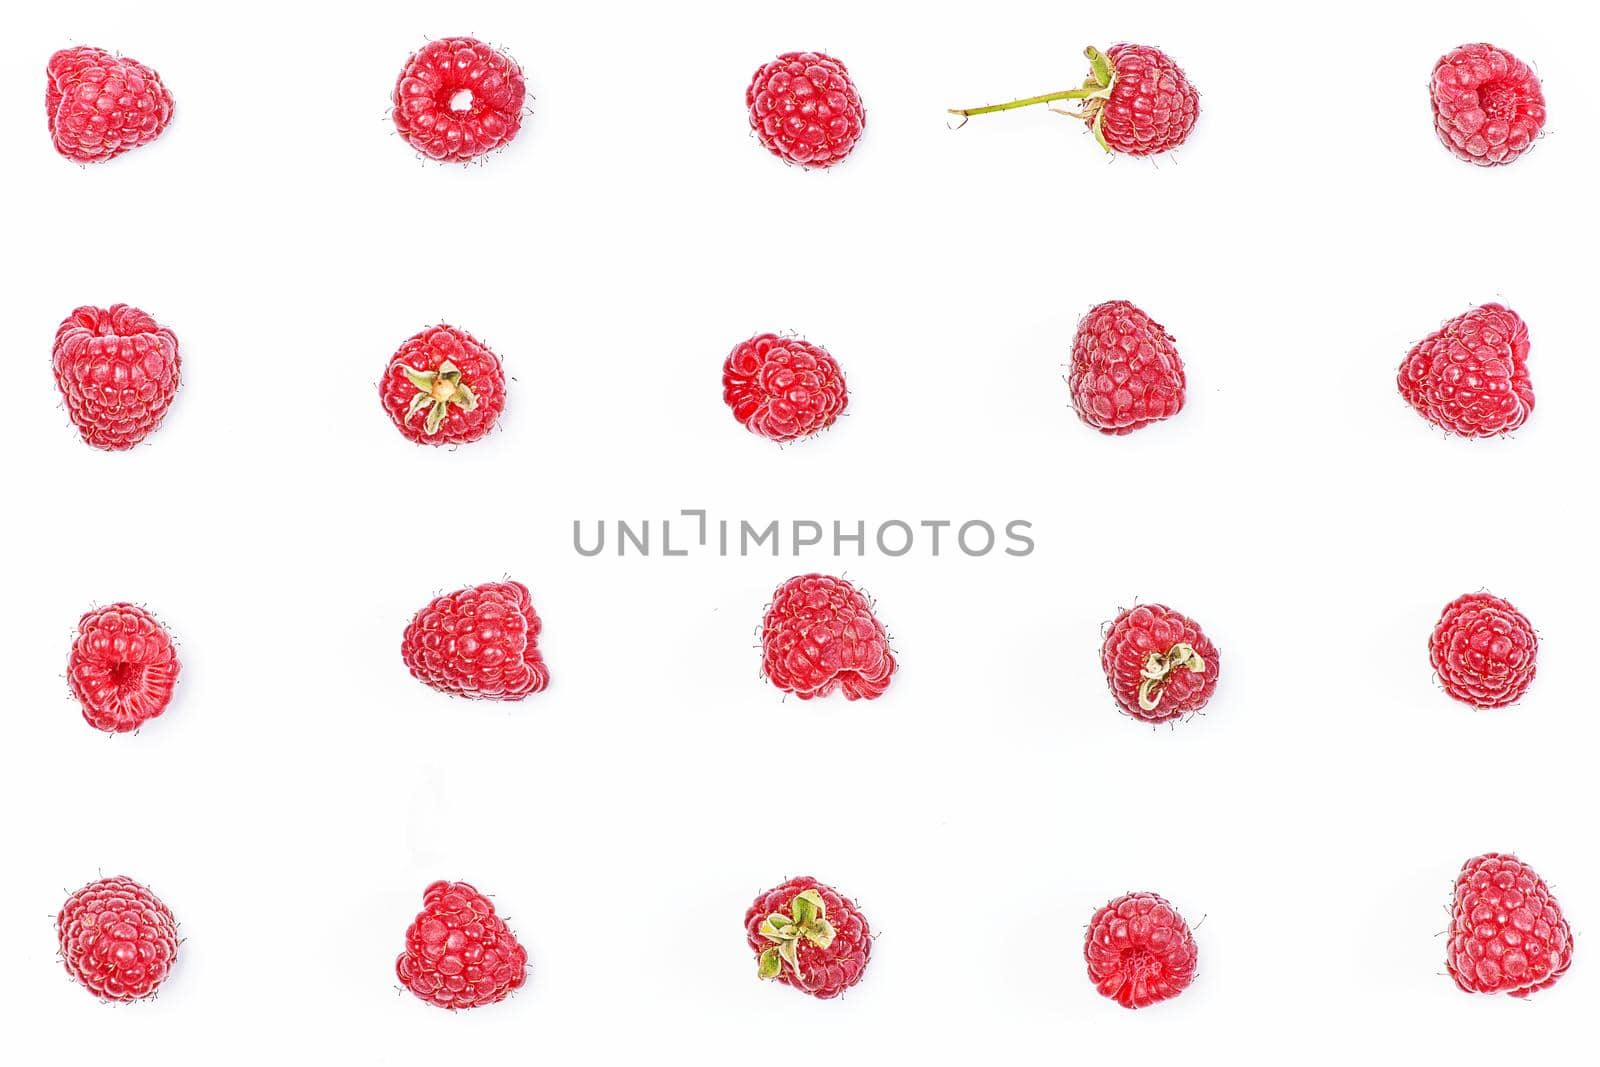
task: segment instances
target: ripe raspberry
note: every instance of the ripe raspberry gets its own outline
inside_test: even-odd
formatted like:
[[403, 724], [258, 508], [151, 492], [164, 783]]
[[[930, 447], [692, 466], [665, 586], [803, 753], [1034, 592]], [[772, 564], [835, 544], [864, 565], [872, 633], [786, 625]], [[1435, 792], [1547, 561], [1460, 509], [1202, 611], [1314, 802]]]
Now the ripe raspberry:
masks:
[[399, 431], [412, 442], [435, 445], [467, 444], [487, 435], [505, 406], [506, 378], [498, 356], [465, 331], [443, 324], [422, 330], [406, 340], [391, 357], [379, 387], [382, 403]]
[[393, 91], [393, 119], [397, 129], [412, 147], [429, 158], [447, 162], [468, 161], [510, 143], [520, 128], [526, 89], [520, 66], [507, 55], [471, 37], [451, 37], [428, 43], [408, 58]]
[[748, 940], [757, 957], [759, 978], [775, 980], [820, 999], [835, 998], [861, 980], [869, 960], [872, 942], [869, 925], [854, 903], [812, 877], [800, 876], [761, 894], [748, 909], [745, 921]]
[[414, 677], [442, 693], [476, 699], [519, 700], [545, 689], [549, 681], [549, 672], [536, 645], [542, 626], [526, 586], [514, 580], [462, 589], [436, 598], [417, 613], [403, 635], [402, 657]]
[[1143, 1008], [1178, 995], [1194, 980], [1198, 951], [1188, 924], [1170, 903], [1155, 893], [1139, 892], [1119, 896], [1096, 911], [1089, 924], [1084, 947], [1089, 976], [1100, 993], [1129, 1009]]
[[791, 578], [779, 585], [762, 623], [763, 669], [767, 679], [781, 690], [805, 700], [842, 690], [847, 700], [874, 699], [884, 693], [897, 666], [884, 628], [874, 615], [868, 599], [844, 579], [812, 573]]
[[69, 896], [57, 917], [59, 951], [69, 975], [101, 1000], [127, 1002], [153, 996], [168, 976], [178, 953], [178, 933], [173, 913], [152, 891], [125, 876], [95, 880]]
[[1107, 630], [1102, 649], [1102, 664], [1113, 698], [1124, 713], [1145, 722], [1163, 724], [1200, 711], [1213, 695], [1219, 676], [1219, 652], [1194, 621], [1162, 605], [1149, 604], [1122, 611]]
[[1184, 406], [1186, 382], [1183, 365], [1173, 338], [1147, 314], [1129, 302], [1120, 300], [1099, 304], [1082, 317], [1074, 337], [1069, 382], [1073, 405], [1083, 422], [1107, 435], [1122, 435], [1177, 414]]
[[170, 702], [180, 669], [171, 635], [152, 614], [133, 604], [118, 603], [83, 614], [69, 657], [68, 677], [71, 690], [81, 706], [84, 718], [94, 728], [108, 732], [129, 732], [163, 713]]
[[1480, 709], [1505, 707], [1521, 698], [1532, 683], [1536, 672], [1537, 637], [1528, 619], [1508, 601], [1487, 593], [1472, 593], [1457, 598], [1445, 607], [1430, 639], [1430, 660], [1449, 696]]
[[403, 985], [425, 1002], [450, 1010], [465, 1009], [499, 1002], [526, 983], [528, 954], [485, 896], [468, 883], [436, 881], [425, 889], [423, 907], [406, 931], [405, 950], [397, 957], [396, 972]]
[[1441, 141], [1458, 158], [1484, 167], [1510, 163], [1528, 150], [1542, 129], [1547, 114], [1539, 78], [1525, 63], [1503, 50], [1484, 43], [1462, 45], [1439, 59], [1433, 71], [1430, 90], [1436, 130]]
[[737, 344], [725, 361], [723, 372], [724, 398], [737, 420], [753, 433], [784, 443], [812, 435], [830, 427], [848, 404], [846, 384], [839, 365], [826, 350], [799, 339], [764, 333]]
[[1511, 854], [1489, 853], [1466, 861], [1455, 883], [1447, 960], [1448, 972], [1463, 991], [1481, 993], [1504, 992], [1520, 999], [1554, 984], [1571, 965], [1573, 936], [1558, 904], [1539, 875]]
[[994, 105], [965, 109], [951, 109], [952, 114], [968, 117], [1043, 103], [1074, 99], [1083, 101], [1078, 112], [1051, 109], [1086, 122], [1104, 151], [1142, 157], [1162, 153], [1179, 147], [1192, 132], [1199, 113], [1199, 96], [1181, 69], [1159, 49], [1144, 45], [1115, 44], [1103, 54], [1091, 46], [1084, 50], [1092, 71], [1081, 87]]
[[142, 310], [117, 303], [106, 309], [88, 306], [76, 308], [58, 327], [52, 358], [54, 376], [72, 421], [88, 445], [107, 450], [125, 450], [140, 442], [158, 427], [174, 398], [179, 385], [180, 356], [177, 337]]
[[173, 98], [155, 71], [135, 60], [119, 57], [96, 47], [79, 47], [57, 51], [47, 63], [46, 115], [54, 147], [63, 157], [81, 163], [104, 162], [154, 140], [163, 132], [173, 113]]
[[1515, 312], [1499, 304], [1485, 304], [1450, 320], [1411, 349], [1398, 371], [1399, 390], [1406, 401], [1428, 421], [1450, 433], [1481, 438], [1514, 431], [1523, 425], [1533, 410], [1534, 395], [1526, 363], [1531, 348], [1526, 325]]
[[786, 162], [810, 168], [825, 168], [840, 162], [852, 151], [865, 129], [865, 109], [843, 63], [816, 51], [783, 53], [756, 71], [745, 95], [751, 126], [764, 147]]

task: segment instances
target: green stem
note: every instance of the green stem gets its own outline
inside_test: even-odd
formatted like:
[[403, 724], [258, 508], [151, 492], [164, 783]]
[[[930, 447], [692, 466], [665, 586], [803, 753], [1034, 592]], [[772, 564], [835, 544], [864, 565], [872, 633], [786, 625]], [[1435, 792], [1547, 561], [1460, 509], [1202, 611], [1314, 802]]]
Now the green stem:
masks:
[[1103, 95], [1103, 90], [1099, 89], [1079, 88], [1015, 100], [1007, 103], [968, 109], [949, 109], [949, 113], [967, 117], [1069, 99], [1083, 99], [1098, 95]]

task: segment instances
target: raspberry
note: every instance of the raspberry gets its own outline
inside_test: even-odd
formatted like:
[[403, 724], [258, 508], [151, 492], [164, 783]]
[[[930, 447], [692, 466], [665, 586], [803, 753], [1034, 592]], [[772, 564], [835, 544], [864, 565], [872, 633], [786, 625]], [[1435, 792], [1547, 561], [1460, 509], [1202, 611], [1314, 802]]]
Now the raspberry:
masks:
[[118, 603], [86, 613], [79, 621], [78, 635], [69, 654], [68, 675], [70, 688], [81, 706], [84, 718], [94, 728], [108, 732], [129, 732], [163, 713], [170, 702], [180, 669], [171, 635], [152, 614], [133, 604]]
[[805, 700], [842, 690], [847, 700], [874, 699], [884, 693], [897, 666], [884, 628], [874, 615], [868, 599], [844, 579], [812, 573], [791, 578], [778, 587], [762, 623], [763, 670], [770, 683]]
[[872, 942], [868, 923], [854, 903], [812, 877], [800, 876], [761, 894], [748, 909], [745, 921], [748, 941], [757, 958], [759, 978], [775, 980], [820, 999], [835, 998], [861, 980], [869, 960]]
[[117, 303], [106, 309], [88, 306], [76, 308], [58, 327], [52, 358], [54, 376], [70, 417], [86, 444], [106, 450], [126, 450], [143, 440], [159, 426], [174, 398], [180, 383], [178, 338], [142, 310]]
[[423, 907], [406, 931], [405, 949], [396, 960], [396, 973], [404, 986], [425, 1002], [450, 1010], [466, 1009], [500, 1002], [526, 982], [528, 954], [485, 896], [468, 883], [436, 881], [425, 889]]
[[520, 66], [507, 55], [471, 37], [453, 37], [431, 42], [409, 56], [393, 91], [393, 118], [396, 128], [412, 147], [431, 159], [447, 162], [468, 161], [510, 143], [520, 128], [525, 95], [524, 79]]
[[826, 350], [799, 339], [764, 333], [737, 344], [725, 361], [723, 371], [724, 398], [736, 419], [752, 432], [782, 443], [813, 435], [831, 426], [848, 404], [846, 384], [838, 364]]
[[1081, 319], [1074, 338], [1068, 383], [1074, 408], [1085, 423], [1109, 435], [1123, 435], [1179, 413], [1184, 404], [1186, 383], [1183, 365], [1172, 337], [1143, 311], [1127, 301], [1119, 300], [1096, 305]]
[[413, 676], [439, 692], [475, 699], [519, 700], [545, 689], [550, 675], [536, 644], [542, 627], [527, 587], [515, 580], [470, 587], [437, 597], [417, 613], [403, 635], [402, 657]]
[[125, 876], [95, 880], [72, 894], [56, 917], [60, 954], [70, 976], [101, 1000], [127, 1002], [153, 996], [169, 975], [178, 951], [178, 933], [173, 913], [151, 890]]
[[379, 386], [382, 403], [398, 430], [412, 442], [433, 445], [465, 444], [487, 436], [505, 406], [506, 379], [500, 358], [471, 335], [455, 327], [443, 324], [422, 330], [406, 340], [391, 357]]
[[1458, 158], [1484, 167], [1510, 163], [1527, 151], [1542, 129], [1547, 113], [1539, 79], [1525, 63], [1503, 50], [1487, 43], [1464, 44], [1440, 58], [1433, 69], [1430, 92], [1436, 130], [1442, 143]]
[[1122, 611], [1108, 629], [1101, 652], [1102, 664], [1113, 698], [1124, 713], [1145, 722], [1163, 724], [1200, 711], [1214, 694], [1219, 674], [1219, 652], [1194, 621], [1162, 605], [1149, 604]]
[[1570, 967], [1574, 937], [1559, 905], [1538, 873], [1511, 854], [1489, 853], [1466, 861], [1456, 879], [1446, 964], [1450, 974], [1462, 991], [1480, 993], [1504, 992], [1520, 999], [1554, 984]]
[[1140, 892], [1122, 895], [1098, 909], [1090, 921], [1084, 947], [1089, 976], [1101, 994], [1130, 1009], [1143, 1008], [1178, 995], [1193, 981], [1198, 951], [1189, 926], [1173, 906], [1156, 893]]
[[1499, 304], [1485, 304], [1450, 320], [1412, 348], [1399, 369], [1398, 384], [1403, 398], [1428, 421], [1450, 433], [1479, 438], [1513, 431], [1522, 426], [1533, 410], [1534, 395], [1526, 363], [1530, 349], [1527, 327], [1515, 312]]
[[1175, 149], [1185, 141], [1192, 131], [1199, 113], [1199, 96], [1180, 67], [1158, 49], [1145, 45], [1115, 44], [1103, 54], [1091, 46], [1084, 50], [1092, 71], [1081, 87], [994, 105], [950, 111], [963, 118], [1061, 100], [1081, 100], [1080, 110], [1073, 112], [1051, 109], [1086, 122], [1104, 151], [1146, 157]]
[[852, 151], [865, 129], [865, 109], [843, 63], [816, 51], [783, 53], [756, 71], [745, 94], [751, 127], [765, 148], [786, 162], [810, 168], [825, 168], [840, 162]]
[[104, 162], [156, 139], [164, 131], [173, 114], [174, 100], [156, 72], [135, 60], [119, 57], [96, 47], [79, 47], [57, 51], [47, 63], [46, 115], [54, 147], [63, 157], [81, 163]]
[[1487, 593], [1472, 593], [1457, 598], [1445, 607], [1430, 639], [1430, 661], [1446, 691], [1457, 700], [1481, 709], [1505, 707], [1521, 698], [1532, 683], [1536, 672], [1537, 637], [1528, 619], [1508, 601]]

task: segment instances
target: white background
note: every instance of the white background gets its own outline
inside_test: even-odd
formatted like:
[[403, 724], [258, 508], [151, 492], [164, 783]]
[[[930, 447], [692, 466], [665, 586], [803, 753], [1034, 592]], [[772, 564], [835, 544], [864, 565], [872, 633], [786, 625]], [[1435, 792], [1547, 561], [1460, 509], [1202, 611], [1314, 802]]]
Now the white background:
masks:
[[[1560, 1052], [1592, 1034], [1600, 863], [1593, 841], [1595, 567], [1590, 502], [1595, 394], [1593, 185], [1600, 163], [1592, 20], [1550, 4], [972, 4], [277, 4], [261, 8], [75, 1], [11, 11], [0, 50], [0, 137], [10, 186], [4, 286], [9, 568], [0, 634], [4, 658], [7, 963], [0, 970], [8, 1048], [83, 1063], [281, 1062], [287, 1054], [417, 1065], [455, 1056], [525, 1062], [960, 1063], [983, 1057], [1151, 1063], [1343, 1062], [1365, 1049], [1483, 1064]], [[729, 519], [1031, 519], [1039, 548], [1029, 557], [578, 558], [572, 520], [661, 518], [697, 506]], [[183, 388], [162, 429], [129, 455], [91, 451], [71, 428], [49, 376], [53, 330], [78, 303], [144, 307], [182, 338]], [[1513, 849], [1549, 879], [1579, 938], [1572, 972], [1528, 1003], [1458, 993], [1442, 968], [1450, 884], [1463, 859]], [[888, 695], [873, 703], [787, 701], [760, 679], [754, 629], [775, 584], [808, 569], [843, 571], [874, 595], [902, 662]], [[414, 683], [397, 655], [404, 623], [434, 593], [511, 574], [532, 586], [553, 686], [520, 706], [458, 702]], [[506, 46], [525, 67], [535, 111], [512, 146], [478, 167], [424, 165], [387, 124], [387, 96], [405, 56], [428, 38], [463, 32]], [[1530, 322], [1536, 413], [1511, 440], [1448, 440], [1402, 404], [1393, 375], [1408, 346], [1453, 314], [1501, 298]], [[1082, 129], [1039, 108], [946, 128], [944, 110], [1076, 85], [1084, 44], [1160, 45], [1202, 91], [1202, 118], [1178, 157], [1106, 160]], [[503, 1005], [451, 1016], [398, 991], [391, 965], [433, 879], [466, 879], [491, 893], [532, 956], [531, 984]], [[1191, 385], [1181, 417], [1120, 440], [1076, 421], [1062, 379], [1074, 323], [1088, 306], [1132, 298], [1176, 335]], [[400, 340], [442, 319], [483, 337], [515, 376], [499, 433], [456, 452], [409, 446], [387, 422], [372, 385]], [[186, 941], [157, 1001], [112, 1008], [71, 985], [55, 957], [54, 913], [70, 889], [117, 872], [145, 881], [175, 909]], [[755, 893], [795, 873], [814, 873], [859, 901], [879, 935], [866, 981], [835, 1003], [758, 982], [740, 923]], [[87, 170], [52, 153], [41, 107], [48, 54], [78, 42], [119, 50], [157, 68], [177, 97], [176, 120], [155, 145]], [[63, 676], [78, 614], [119, 598], [149, 605], [177, 635], [184, 668], [172, 708], [136, 736], [105, 737], [82, 723]], [[1222, 683], [1203, 718], [1153, 731], [1116, 714], [1097, 664], [1102, 624], [1135, 599], [1163, 601], [1199, 619], [1221, 649]], [[1534, 152], [1498, 171], [1458, 163], [1433, 136], [1425, 86], [1440, 53], [1480, 38], [1508, 47], [1541, 71], [1552, 118]], [[813, 48], [847, 62], [870, 113], [864, 141], [845, 164], [822, 174], [783, 167], [748, 135], [742, 93], [754, 67], [780, 51]], [[721, 404], [719, 363], [735, 341], [765, 329], [798, 331], [839, 357], [852, 389], [849, 416], [823, 438], [782, 450], [741, 430]], [[1082, 971], [1081, 932], [1094, 907], [1131, 888], [1160, 891], [1199, 925], [1200, 976], [1181, 999], [1135, 1014], [1097, 996]], [[1432, 681], [1426, 637], [1446, 601], [1482, 587], [1514, 600], [1541, 632], [1539, 681], [1515, 709], [1474, 714]]]

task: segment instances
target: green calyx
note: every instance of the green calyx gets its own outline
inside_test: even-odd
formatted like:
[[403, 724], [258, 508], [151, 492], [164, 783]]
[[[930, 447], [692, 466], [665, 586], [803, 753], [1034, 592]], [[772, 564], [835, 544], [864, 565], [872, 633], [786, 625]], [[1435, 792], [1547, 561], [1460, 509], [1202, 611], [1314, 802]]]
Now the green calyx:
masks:
[[452, 405], [469, 412], [477, 408], [477, 397], [461, 378], [461, 371], [452, 363], [444, 360], [436, 371], [421, 371], [402, 364], [399, 369], [418, 391], [408, 405], [405, 415], [407, 421], [419, 412], [427, 411], [423, 430], [429, 435], [436, 433], [449, 413]]
[[1149, 653], [1141, 671], [1141, 683], [1138, 692], [1138, 703], [1143, 710], [1152, 711], [1158, 707], [1170, 675], [1181, 669], [1203, 674], [1207, 668], [1204, 660], [1189, 643], [1177, 643], [1165, 655], [1153, 651]]
[[1050, 110], [1087, 122], [1098, 143], [1108, 153], [1112, 151], [1104, 136], [1102, 128], [1102, 111], [1116, 81], [1115, 69], [1107, 57], [1091, 45], [1083, 53], [1090, 60], [1091, 73], [1079, 88], [1025, 98], [1002, 104], [965, 109], [950, 109], [950, 113], [961, 116], [964, 122], [970, 116], [1065, 100], [1082, 100], [1079, 110], [1071, 111], [1055, 108]]
[[759, 933], [774, 944], [761, 953], [758, 962], [758, 976], [763, 979], [777, 978], [786, 962], [798, 975], [798, 948], [803, 939], [820, 949], [827, 949], [834, 940], [835, 930], [825, 916], [825, 903], [815, 889], [808, 889], [797, 895], [791, 903], [790, 914], [772, 913], [758, 927]]

